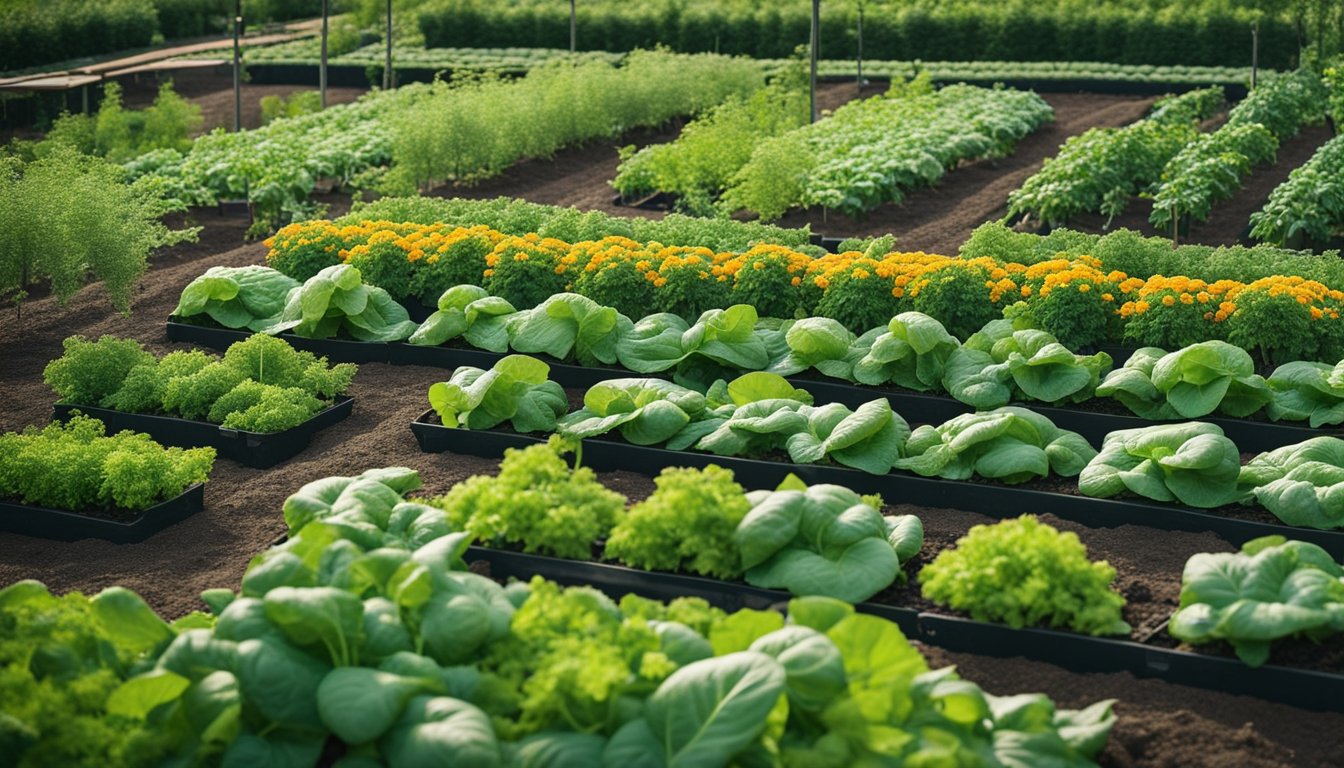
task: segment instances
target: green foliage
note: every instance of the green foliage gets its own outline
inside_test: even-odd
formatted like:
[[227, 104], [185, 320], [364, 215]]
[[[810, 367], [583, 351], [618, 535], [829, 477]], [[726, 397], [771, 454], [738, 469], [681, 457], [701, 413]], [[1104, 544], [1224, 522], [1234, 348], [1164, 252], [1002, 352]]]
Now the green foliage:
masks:
[[278, 95], [268, 95], [261, 98], [260, 103], [262, 123], [267, 124], [279, 118], [291, 118], [316, 113], [321, 109], [321, 94], [317, 91], [296, 91], [287, 99]]
[[308, 352], [297, 351], [280, 338], [258, 334], [230, 346], [221, 359], [199, 351], [176, 351], [158, 360], [133, 340], [104, 336], [94, 343], [76, 335], [64, 340], [65, 355], [47, 365], [43, 377], [65, 403], [103, 407], [134, 413], [170, 413], [190, 419], [206, 419], [229, 428], [258, 432], [278, 432], [297, 426], [328, 406], [322, 401], [334, 399], [348, 389], [358, 366], [347, 363], [332, 366]]
[[624, 497], [602, 486], [591, 469], [580, 467], [571, 471], [563, 458], [549, 446], [539, 445], [521, 449], [508, 449], [497, 476], [476, 475], [455, 486], [446, 495], [427, 502], [446, 511], [450, 523], [490, 546], [517, 545], [526, 551], [584, 560], [590, 559], [595, 541], [608, 535], [625, 505]]
[[[496, 175], [523, 157], [547, 157], [566, 145], [595, 138], [615, 136], [637, 127], [656, 125], [672, 117], [697, 113], [733, 95], [745, 96], [763, 86], [764, 72], [752, 61], [708, 55], [678, 57], [665, 52], [633, 52], [617, 68], [602, 62], [562, 63], [533, 70], [519, 80], [457, 78], [452, 84], [436, 83], [415, 110], [389, 115], [393, 168], [388, 180], [391, 191], [410, 190], [445, 181], [470, 182]], [[527, 115], [526, 119], [497, 119], [501, 115]]]
[[1242, 500], [1246, 494], [1237, 487], [1241, 469], [1238, 449], [1216, 425], [1200, 421], [1113, 431], [1103, 441], [1101, 451], [1090, 461], [1079, 476], [1079, 492], [1087, 497], [1112, 498], [1127, 492], [1162, 502], [1175, 502], [1198, 508], [1214, 508]]
[[767, 220], [778, 218], [788, 208], [817, 205], [851, 214], [903, 199], [903, 190], [936, 182], [945, 171], [964, 160], [1006, 155], [1020, 138], [1054, 117], [1051, 108], [1034, 93], [953, 85], [931, 94], [913, 93], [908, 96], [876, 97], [843, 105], [830, 118], [760, 142], [749, 160], [732, 178], [720, 206], [726, 212], [747, 209]]
[[507, 351], [509, 343], [507, 320], [518, 311], [507, 300], [491, 296], [483, 288], [464, 284], [449, 288], [437, 300], [436, 309], [407, 340], [412, 345], [439, 346], [460, 337], [473, 347], [499, 353]]
[[431, 407], [437, 412], [445, 426], [469, 429], [489, 429], [507, 421], [515, 431], [522, 433], [555, 431], [558, 417], [565, 415], [569, 403], [563, 389], [559, 384], [548, 380], [549, 366], [542, 361], [522, 355], [509, 355], [498, 361], [489, 371], [469, 366], [459, 366], [448, 381], [430, 385], [428, 396]]
[[164, 448], [146, 435], [125, 431], [108, 437], [101, 421], [77, 415], [66, 424], [52, 423], [42, 428], [30, 427], [21, 432], [0, 435], [0, 497], [15, 498], [25, 504], [71, 511], [118, 509], [138, 512], [182, 493], [189, 485], [205, 482], [215, 459], [214, 448]]
[[712, 309], [703, 313], [696, 322], [691, 323], [672, 313], [650, 314], [639, 321], [615, 342], [616, 356], [622, 366], [638, 373], [653, 373], [675, 369], [689, 370], [699, 366], [722, 366], [732, 371], [751, 371], [764, 370], [770, 362], [765, 342], [755, 332], [758, 320], [756, 310], [748, 305], [738, 304], [725, 309]]
[[1126, 600], [1111, 588], [1116, 571], [1104, 561], [1089, 562], [1086, 549], [1073, 532], [1060, 532], [1029, 515], [991, 525], [976, 525], [951, 549], [945, 550], [919, 572], [924, 597], [956, 610], [967, 611], [975, 620], [1002, 622], [1016, 628], [1038, 626], [1067, 629], [1093, 635], [1127, 634], [1131, 629], [1120, 615]]
[[1239, 486], [1250, 491], [1258, 502], [1286, 524], [1328, 530], [1344, 527], [1344, 439], [1322, 436], [1260, 454], [1243, 466], [1239, 478]]
[[900, 387], [917, 391], [929, 391], [941, 388], [946, 364], [950, 356], [960, 347], [960, 341], [952, 335], [935, 319], [918, 312], [907, 312], [894, 316], [884, 331], [872, 338], [871, 345], [853, 368], [853, 377], [859, 383], [874, 386], [890, 383]]
[[615, 363], [617, 358], [617, 338], [626, 338], [631, 322], [612, 307], [603, 307], [587, 297], [572, 293], [558, 293], [546, 298], [531, 309], [521, 311], [509, 317], [505, 322], [510, 348], [525, 354], [544, 354], [561, 361], [573, 359], [585, 366]]
[[922, 425], [911, 434], [905, 445], [904, 457], [894, 461], [894, 467], [921, 475], [963, 480], [978, 476], [1010, 484], [1025, 482], [1052, 474], [1065, 477], [1076, 476], [1097, 453], [1080, 434], [1058, 428], [1046, 417], [1024, 408], [1004, 407], [991, 411], [985, 411], [958, 416], [938, 426]]
[[692, 422], [710, 424], [717, 423], [709, 409], [704, 395], [691, 389], [660, 379], [622, 378], [600, 382], [587, 390], [584, 396], [584, 407], [560, 419], [558, 427], [561, 434], [576, 438], [595, 437], [618, 429], [624, 439], [637, 445], [654, 445], [670, 440], [685, 430]]
[[1014, 330], [1013, 321], [1002, 319], [992, 321], [967, 339], [963, 345], [950, 353], [943, 371], [942, 386], [956, 399], [980, 409], [1000, 407], [1014, 400], [1031, 400], [1049, 403], [1083, 401], [1092, 397], [1102, 373], [1110, 368], [1112, 358], [1107, 354], [1079, 355], [1070, 351], [1047, 332], [1033, 329]]
[[148, 363], [155, 363], [154, 357], [134, 339], [121, 339], [105, 334], [96, 343], [77, 335], [66, 338], [62, 343], [64, 351], [62, 357], [48, 364], [43, 373], [44, 380], [58, 395], [63, 403], [101, 406], [115, 395], [133, 369]]
[[195, 239], [198, 229], [170, 230], [158, 219], [177, 207], [164, 201], [161, 190], [148, 183], [127, 183], [123, 170], [98, 158], [83, 156], [69, 146], [57, 145], [47, 156], [24, 165], [16, 161], [0, 159], [0, 230], [6, 233], [0, 241], [0, 296], [21, 306], [33, 284], [48, 280], [58, 301], [66, 302], [91, 279], [101, 282], [114, 308], [129, 315], [133, 288], [146, 270], [148, 254], [157, 248]]
[[[147, 765], [166, 756], [166, 740], [133, 718], [106, 713], [104, 705], [111, 693], [130, 675], [141, 658], [152, 655], [175, 631], [155, 616], [142, 601], [120, 588], [110, 588], [92, 600], [75, 591], [57, 598], [35, 581], [19, 581], [0, 591], [0, 695], [5, 701], [4, 735], [8, 765], [26, 768], [55, 764], [78, 766], [113, 765]], [[119, 621], [144, 632], [144, 638], [163, 638], [162, 642], [136, 643], [114, 624]]]
[[[339, 264], [324, 269], [301, 285], [289, 291], [283, 310], [273, 324], [259, 330], [269, 334], [291, 331], [300, 337], [321, 339], [344, 333], [358, 341], [373, 342], [391, 342], [408, 338], [418, 326], [410, 320], [407, 311], [382, 288], [365, 284], [359, 270], [347, 264]], [[266, 295], [274, 288], [270, 284], [256, 287]], [[250, 326], [260, 324], [258, 317]]]
[[0, 11], [0, 71], [14, 70], [59, 61], [149, 45], [157, 27], [154, 0], [55, 0], [48, 2], [33, 0], [9, 0]]
[[1221, 341], [1207, 341], [1170, 353], [1155, 347], [1145, 347], [1136, 351], [1123, 367], [1112, 371], [1096, 389], [1096, 397], [1114, 397], [1141, 418], [1156, 420], [1193, 419], [1218, 411], [1233, 417], [1249, 416], [1271, 402], [1272, 394], [1263, 377], [1255, 373], [1254, 361], [1244, 349]]
[[732, 538], [739, 549], [747, 583], [761, 587], [786, 589], [796, 595], [820, 595], [856, 603], [867, 599], [904, 577], [900, 563], [915, 556], [923, 545], [922, 521], [912, 515], [886, 516], [848, 489], [833, 485], [804, 486], [801, 482], [787, 483], [778, 490], [751, 493], [751, 509]]
[[252, 265], [241, 267], [214, 266], [188, 284], [182, 292], [179, 303], [172, 315], [178, 318], [192, 318], [204, 315], [225, 328], [259, 330], [273, 324], [285, 308], [289, 294], [301, 284], [276, 269]]
[[754, 242], [774, 243], [796, 248], [809, 245], [809, 229], [788, 229], [751, 222], [742, 222], [729, 219], [704, 219], [672, 213], [660, 219], [614, 217], [598, 211], [581, 212], [577, 209], [537, 204], [520, 199], [504, 197], [482, 200], [461, 198], [409, 197], [385, 197], [370, 203], [356, 202], [351, 213], [335, 221], [339, 225], [378, 220], [430, 224], [441, 222], [451, 226], [483, 225], [506, 234], [520, 236], [532, 233], [573, 243], [618, 235], [644, 242], [706, 247], [718, 252], [747, 250]]
[[1344, 363], [1331, 365], [1302, 361], [1297, 361], [1280, 366], [1265, 380], [1272, 396], [1267, 407], [1267, 414], [1273, 421], [1308, 421], [1312, 428], [1344, 423]]
[[605, 546], [605, 556], [631, 566], [647, 570], [683, 571], [723, 579], [736, 579], [743, 569], [733, 534], [752, 506], [741, 486], [734, 482], [732, 471], [711, 465], [704, 469], [666, 468], [655, 479], [656, 489], [648, 498], [632, 507], [614, 526]]
[[1325, 550], [1314, 544], [1272, 536], [1251, 540], [1237, 553], [1200, 553], [1190, 558], [1183, 571], [1180, 607], [1168, 626], [1172, 637], [1197, 645], [1218, 640], [1228, 641], [1243, 662], [1255, 668], [1269, 661], [1273, 640], [1299, 636], [1318, 641], [1344, 631], [1344, 571]]
[[[1282, 246], [1289, 242], [1310, 241], [1326, 243], [1344, 230], [1344, 147], [1344, 137], [1337, 136], [1321, 146], [1306, 163], [1292, 170], [1288, 179], [1273, 190], [1263, 208], [1251, 216], [1251, 235], [1259, 240]], [[1344, 124], [1344, 113], [1335, 119], [1337, 124]], [[1344, 83], [1344, 72], [1338, 77]]]

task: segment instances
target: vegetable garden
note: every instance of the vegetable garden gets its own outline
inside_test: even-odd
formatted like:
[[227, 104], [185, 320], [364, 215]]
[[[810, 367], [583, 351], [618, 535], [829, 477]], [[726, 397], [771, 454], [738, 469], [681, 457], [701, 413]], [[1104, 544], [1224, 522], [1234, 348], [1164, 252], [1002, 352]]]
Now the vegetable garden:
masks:
[[[1267, 61], [1254, 86], [1203, 71], [1170, 95], [1056, 94], [888, 64], [889, 87], [828, 84], [814, 123], [798, 61], [779, 49], [799, 20], [764, 3], [653, 5], [637, 14], [600, 1], [583, 10], [586, 55], [461, 51], [448, 79], [374, 91], [352, 104], [276, 118], [258, 130], [168, 136], [114, 106], [0, 155], [0, 355], [0, 749], [13, 764], [363, 766], [1344, 765], [1344, 314], [1339, 69], [1326, 57], [1299, 60], [1285, 16], [1260, 17]], [[1161, 64], [1242, 65], [1212, 41], [1251, 12], [1188, 0], [1199, 25], [1162, 14], [1139, 26], [1138, 0], [1092, 10], [1065, 0], [975, 15], [970, 4], [866, 4], [878, 36], [923, 27], [1010, 61], [1009, 41], [1031, 32], [1054, 44], [1092, 24], [1088, 59], [1121, 39], [1181, 37], [1190, 55]], [[555, 9], [525, 0], [498, 11], [454, 0], [417, 5], [427, 67], [440, 66], [433, 45], [548, 45]], [[755, 42], [764, 61], [705, 52], [705, 23]], [[822, 38], [839, 48], [854, 17], [830, 10]], [[1203, 244], [1199, 235], [1235, 217], [1239, 231]], [[256, 58], [297, 62], [306, 42]], [[679, 50], [631, 51], [649, 35]], [[1075, 65], [1097, 79], [1121, 63]], [[187, 116], [169, 87], [160, 103]]]

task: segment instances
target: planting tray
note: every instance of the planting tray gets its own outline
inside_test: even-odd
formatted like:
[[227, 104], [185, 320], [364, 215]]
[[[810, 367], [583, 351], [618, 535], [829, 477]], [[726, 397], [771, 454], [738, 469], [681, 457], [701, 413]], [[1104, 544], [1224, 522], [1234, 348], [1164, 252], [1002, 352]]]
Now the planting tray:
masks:
[[271, 467], [303, 451], [317, 432], [348, 417], [353, 407], [353, 398], [347, 396], [338, 399], [334, 404], [298, 426], [278, 433], [257, 433], [225, 428], [211, 423], [165, 416], [126, 413], [114, 410], [77, 405], [57, 404], [53, 406], [53, 420], [67, 421], [75, 410], [103, 421], [109, 434], [126, 429], [144, 433], [163, 445], [182, 447], [214, 447], [218, 457], [230, 459], [249, 467], [260, 468]]
[[[908, 638], [951, 650], [1003, 658], [1020, 657], [1051, 663], [1078, 673], [1107, 673], [1122, 672], [1188, 686], [1252, 696], [1313, 710], [1334, 710], [1344, 698], [1344, 675], [1273, 666], [1251, 669], [1235, 659], [1148, 646], [1134, 641], [1099, 638], [1045, 629], [1022, 629], [865, 601], [856, 605], [857, 610], [894, 621]], [[723, 610], [783, 608], [792, 597], [789, 593], [707, 578], [646, 571], [616, 565], [571, 560], [471, 546], [464, 557], [469, 562], [488, 562], [492, 578], [526, 580], [536, 575], [567, 585], [591, 585], [616, 600], [629, 593], [664, 601], [679, 597], [698, 597]]]
[[[860, 494], [879, 493], [888, 499], [933, 508], [953, 508], [1004, 520], [1026, 513], [1048, 513], [1093, 527], [1141, 525], [1159, 529], [1197, 532], [1212, 531], [1238, 546], [1257, 537], [1276, 534], [1321, 545], [1337, 559], [1344, 558], [1344, 531], [1326, 531], [1231, 518], [1177, 505], [1160, 504], [1139, 500], [1100, 499], [998, 484], [928, 478], [902, 473], [876, 475], [845, 467], [830, 465], [806, 465], [663, 449], [594, 438], [583, 440], [583, 464], [599, 471], [630, 471], [652, 477], [668, 466], [699, 467], [716, 464], [733, 471], [738, 482], [748, 489], [774, 488], [791, 473], [809, 484], [824, 483], [840, 484]], [[427, 410], [410, 426], [424, 452], [448, 452], [491, 458], [501, 457], [504, 449], [545, 442], [547, 437], [486, 430], [464, 430], [433, 423], [434, 410]]]
[[0, 502], [0, 530], [36, 537], [64, 541], [73, 541], [89, 538], [103, 539], [117, 543], [136, 543], [202, 510], [204, 485], [199, 483], [189, 487], [181, 494], [149, 508], [130, 521], [111, 520], [68, 511], [51, 509], [16, 503]]
[[[310, 339], [283, 332], [279, 337], [296, 349], [306, 351], [327, 358], [329, 362], [374, 363], [389, 362], [389, 344], [338, 339]], [[168, 338], [173, 341], [188, 342], [223, 351], [234, 343], [247, 339], [254, 334], [249, 331], [202, 326], [182, 322], [171, 316], [166, 326]]]
[[[819, 403], [837, 402], [853, 408], [880, 397], [886, 397], [894, 411], [913, 423], [938, 424], [962, 414], [974, 412], [975, 408], [945, 395], [863, 387], [841, 381], [792, 376], [787, 378], [793, 385], [811, 392]], [[1241, 451], [1257, 453], [1301, 442], [1318, 436], [1344, 436], [1343, 430], [1208, 416], [1197, 420], [1218, 425]], [[1046, 416], [1058, 427], [1079, 433], [1097, 448], [1111, 431], [1151, 426], [1157, 422], [1130, 415], [1100, 413], [1036, 403], [1013, 403]], [[506, 355], [494, 352], [448, 347], [431, 347], [398, 343], [390, 345], [390, 363], [449, 368], [467, 365], [488, 369]], [[619, 368], [587, 367], [557, 362], [543, 357], [550, 366], [549, 378], [567, 388], [585, 389], [604, 380], [642, 375]]]

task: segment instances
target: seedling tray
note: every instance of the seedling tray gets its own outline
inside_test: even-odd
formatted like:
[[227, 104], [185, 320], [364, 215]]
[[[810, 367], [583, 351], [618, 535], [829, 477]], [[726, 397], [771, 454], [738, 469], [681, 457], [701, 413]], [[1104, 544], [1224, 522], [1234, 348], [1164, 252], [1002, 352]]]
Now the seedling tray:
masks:
[[134, 543], [142, 541], [156, 533], [195, 514], [203, 509], [204, 485], [198, 483], [187, 488], [182, 494], [150, 507], [128, 522], [91, 516], [80, 513], [9, 502], [0, 502], [0, 530], [41, 538], [63, 541], [73, 541], [90, 538], [102, 539], [117, 543]]
[[[310, 339], [283, 332], [279, 337], [296, 349], [306, 351], [327, 358], [329, 362], [374, 363], [389, 362], [390, 344], [337, 339]], [[222, 351], [237, 342], [244, 340], [255, 334], [249, 331], [194, 325], [170, 318], [167, 324], [167, 337], [173, 341], [188, 342]]]
[[212, 423], [165, 416], [126, 413], [113, 410], [79, 405], [57, 404], [53, 407], [53, 420], [67, 421], [75, 410], [103, 421], [109, 434], [126, 429], [147, 434], [162, 445], [182, 447], [214, 447], [219, 458], [227, 458], [249, 467], [269, 468], [304, 451], [318, 431], [341, 421], [350, 415], [354, 398], [346, 396], [339, 399], [331, 406], [294, 428], [276, 433], [257, 433], [225, 428]]
[[[866, 601], [855, 606], [857, 610], [894, 621], [908, 638], [949, 650], [1003, 658], [1020, 657], [1051, 663], [1077, 673], [1129, 672], [1137, 677], [1156, 678], [1171, 683], [1241, 695], [1247, 695], [1313, 710], [1334, 710], [1344, 698], [1344, 675], [1269, 665], [1253, 670], [1236, 659], [1148, 646], [1138, 642], [1095, 637], [1044, 629], [1022, 629]], [[492, 578], [526, 580], [536, 575], [567, 585], [591, 585], [616, 600], [629, 593], [664, 601], [680, 597], [698, 597], [723, 610], [758, 609], [782, 609], [792, 597], [787, 592], [693, 576], [646, 571], [608, 564], [564, 559], [471, 546], [464, 557], [469, 562], [488, 562]]]
[[[1337, 559], [1344, 558], [1344, 531], [1326, 531], [1231, 518], [1177, 505], [1167, 505], [1138, 500], [1099, 499], [999, 484], [927, 478], [905, 473], [874, 474], [835, 465], [808, 465], [671, 450], [594, 438], [583, 440], [582, 463], [598, 471], [629, 471], [653, 477], [665, 467], [704, 467], [713, 463], [733, 471], [738, 482], [749, 489], [774, 488], [791, 473], [809, 484], [824, 483], [840, 484], [858, 493], [879, 493], [888, 499], [934, 508], [952, 508], [1002, 519], [1040, 511], [1094, 527], [1141, 525], [1163, 530], [1214, 532], [1237, 546], [1257, 537], [1276, 534], [1321, 545]], [[497, 431], [450, 428], [433, 422], [434, 412], [428, 409], [410, 426], [424, 452], [448, 452], [498, 459], [507, 447], [521, 447], [546, 441], [547, 437]]]

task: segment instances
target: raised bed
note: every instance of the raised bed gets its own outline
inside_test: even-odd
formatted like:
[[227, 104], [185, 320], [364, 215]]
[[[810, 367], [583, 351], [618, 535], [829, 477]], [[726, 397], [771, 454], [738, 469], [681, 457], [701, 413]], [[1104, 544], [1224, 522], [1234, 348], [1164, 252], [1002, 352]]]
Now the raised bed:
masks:
[[204, 485], [199, 483], [189, 487], [181, 494], [144, 510], [129, 520], [120, 520], [9, 502], [0, 502], [0, 530], [36, 537], [61, 541], [73, 541], [90, 538], [104, 539], [116, 543], [133, 543], [143, 541], [158, 532], [195, 514], [203, 509]]
[[[1171, 683], [1261, 698], [1307, 709], [1334, 711], [1344, 699], [1344, 675], [1268, 665], [1254, 670], [1235, 659], [1156, 647], [1128, 640], [1105, 639], [1046, 629], [1023, 629], [866, 601], [855, 605], [858, 611], [881, 616], [896, 623], [908, 638], [950, 650], [999, 657], [1020, 657], [1051, 663], [1077, 673], [1129, 672], [1137, 677], [1156, 678]], [[698, 597], [723, 610], [732, 611], [744, 608], [766, 609], [780, 607], [792, 597], [786, 592], [699, 577], [644, 571], [610, 564], [576, 561], [470, 546], [464, 559], [488, 564], [491, 577], [526, 579], [536, 575], [567, 585], [591, 585], [616, 600], [629, 592], [660, 601], [685, 596]]]
[[53, 408], [53, 420], [67, 421], [75, 410], [103, 421], [109, 434], [126, 429], [147, 434], [162, 445], [182, 447], [214, 447], [218, 457], [234, 460], [248, 467], [265, 468], [273, 466], [302, 452], [318, 431], [335, 424], [349, 416], [353, 406], [353, 397], [346, 396], [337, 399], [332, 405], [296, 427], [277, 433], [259, 433], [225, 428], [213, 423], [166, 416], [127, 413], [109, 409], [69, 404], [56, 404]]
[[[294, 348], [328, 358], [329, 362], [375, 363], [380, 362], [389, 362], [390, 345], [384, 343], [334, 339], [311, 339], [288, 333], [278, 335]], [[173, 341], [188, 342], [222, 351], [234, 343], [244, 340], [253, 335], [250, 331], [204, 326], [184, 322], [171, 316], [166, 326], [168, 338]]]
[[[798, 464], [663, 449], [589, 437], [583, 441], [582, 463], [598, 471], [628, 471], [652, 477], [669, 466], [702, 467], [713, 463], [733, 471], [738, 482], [748, 488], [774, 488], [791, 473], [809, 484], [834, 483], [861, 493], [881, 493], [885, 498], [919, 506], [953, 508], [1004, 520], [1028, 512], [1048, 513], [1093, 527], [1140, 525], [1162, 530], [1215, 533], [1237, 546], [1254, 538], [1277, 534], [1318, 544], [1338, 559], [1344, 559], [1344, 531], [1327, 531], [1232, 518], [1177, 505], [1159, 504], [1141, 500], [1100, 499], [1009, 485], [930, 478], [894, 472], [882, 476], [836, 465]], [[465, 430], [434, 423], [435, 413], [428, 409], [410, 426], [424, 452], [448, 452], [497, 459], [507, 447], [521, 447], [544, 442], [548, 437], [489, 430]]]

